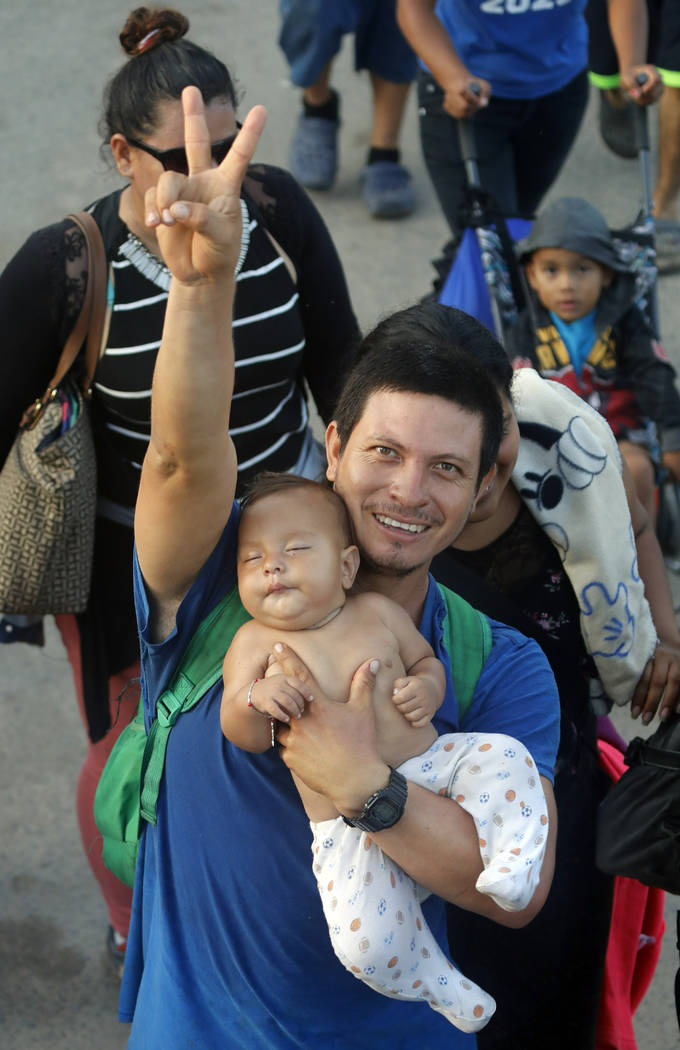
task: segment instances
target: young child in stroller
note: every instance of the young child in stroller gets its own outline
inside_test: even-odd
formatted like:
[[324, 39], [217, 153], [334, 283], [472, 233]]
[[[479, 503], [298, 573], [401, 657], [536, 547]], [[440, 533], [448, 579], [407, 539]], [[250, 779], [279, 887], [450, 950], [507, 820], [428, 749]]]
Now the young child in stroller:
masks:
[[655, 500], [654, 431], [645, 421], [655, 424], [664, 465], [676, 480], [680, 480], [680, 398], [675, 386], [675, 372], [647, 319], [634, 303], [635, 279], [615, 252], [611, 233], [601, 213], [587, 201], [577, 198], [561, 198], [547, 207], [517, 248], [531, 289], [530, 301], [507, 336], [507, 350], [514, 367], [533, 366], [545, 377], [566, 384], [608, 420], [634, 478], [638, 495], [653, 522], [656, 518]]

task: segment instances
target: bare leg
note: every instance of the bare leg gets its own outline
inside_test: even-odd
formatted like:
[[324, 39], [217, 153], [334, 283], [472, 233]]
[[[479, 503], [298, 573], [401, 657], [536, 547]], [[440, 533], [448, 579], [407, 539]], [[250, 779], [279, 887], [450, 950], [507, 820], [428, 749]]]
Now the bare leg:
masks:
[[628, 441], [623, 440], [618, 442], [620, 450], [633, 476], [637, 495], [647, 512], [651, 522], [655, 525], [657, 516], [654, 488], [654, 469], [649, 455], [645, 449]]
[[331, 97], [330, 79], [332, 64], [329, 62], [323, 69], [319, 77], [313, 84], [308, 86], [303, 89], [303, 97], [304, 101], [311, 105], [318, 106], [325, 104]]
[[658, 177], [654, 196], [655, 206], [654, 210], [656, 218], [671, 219], [677, 218], [677, 197], [680, 190], [680, 88], [666, 86], [659, 104], [659, 138]]
[[325, 65], [316, 81], [302, 90], [303, 109], [298, 118], [298, 122], [291, 146], [290, 169], [299, 182], [307, 188], [321, 190], [330, 188], [335, 180], [338, 164], [339, 103], [337, 94], [331, 89], [330, 82], [332, 62]]
[[373, 126], [371, 136], [371, 147], [385, 149], [398, 149], [400, 132], [409, 91], [411, 86], [410, 82], [402, 83], [397, 83], [386, 80], [371, 72], [371, 79], [373, 95]]
[[362, 175], [364, 200], [371, 215], [376, 218], [400, 218], [409, 215], [415, 206], [415, 198], [410, 175], [407, 169], [399, 163], [399, 137], [411, 82], [399, 83], [388, 81], [371, 71], [371, 80], [373, 96], [373, 122], [368, 159]]

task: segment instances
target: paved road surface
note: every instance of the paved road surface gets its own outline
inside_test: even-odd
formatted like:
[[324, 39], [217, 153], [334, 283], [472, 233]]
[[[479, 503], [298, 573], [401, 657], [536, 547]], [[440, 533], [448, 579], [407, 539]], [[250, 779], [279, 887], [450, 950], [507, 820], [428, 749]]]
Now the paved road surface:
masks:
[[[102, 948], [107, 917], [80, 852], [72, 796], [85, 745], [63, 653], [50, 623], [45, 650], [10, 645], [0, 650], [0, 933], [0, 1047], [4, 1050], [118, 1050], [125, 1045], [126, 1029], [115, 1021], [117, 986], [107, 969]], [[129, 7], [120, 3], [35, 0], [31, 8], [5, 3], [0, 10], [0, 35], [5, 44], [0, 79], [3, 186], [0, 262], [3, 266], [30, 231], [82, 206], [119, 184], [99, 156], [96, 125], [103, 81], [120, 63], [117, 35]], [[332, 195], [316, 195], [343, 259], [357, 312], [364, 329], [392, 310], [410, 304], [426, 291], [430, 280], [429, 264], [446, 232], [420, 159], [415, 104], [411, 102], [404, 135], [404, 158], [413, 171], [419, 201], [417, 214], [406, 222], [377, 223], [367, 219], [356, 182], [368, 141], [368, 83], [353, 74], [347, 48], [338, 60], [336, 80], [344, 101], [340, 176]], [[192, 21], [192, 36], [224, 57], [241, 84], [244, 106], [264, 101], [271, 113], [258, 157], [284, 166], [298, 103], [276, 45], [276, 5], [270, 0], [186, 0], [182, 6]], [[612, 225], [626, 223], [636, 210], [639, 193], [637, 164], [615, 160], [598, 141], [592, 103], [586, 124], [553, 195], [584, 195], [603, 210]], [[679, 1044], [673, 1009], [674, 936], [667, 932], [661, 965], [636, 1021], [639, 1050], [667, 1050]], [[662, 329], [673, 360], [680, 364], [680, 277], [669, 277], [661, 285]], [[617, 718], [624, 735], [634, 735], [638, 730], [625, 713]], [[676, 901], [668, 901], [667, 918], [673, 921]]]

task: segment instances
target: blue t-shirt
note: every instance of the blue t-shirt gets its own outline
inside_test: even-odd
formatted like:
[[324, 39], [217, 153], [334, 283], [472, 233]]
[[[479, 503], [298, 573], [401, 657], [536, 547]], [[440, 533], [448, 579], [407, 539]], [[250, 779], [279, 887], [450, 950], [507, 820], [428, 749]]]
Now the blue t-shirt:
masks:
[[548, 312], [564, 343], [577, 376], [581, 376], [585, 362], [596, 341], [595, 319], [596, 309], [593, 309], [590, 313], [579, 319], [572, 322], [564, 321], [552, 311]]
[[[133, 1021], [128, 1050], [177, 1050], [194, 1045], [202, 1050], [368, 1050], [389, 1046], [391, 1050], [473, 1050], [476, 1038], [461, 1033], [425, 1004], [409, 1004], [381, 996], [348, 973], [334, 956], [312, 870], [311, 829], [290, 774], [275, 749], [254, 755], [229, 744], [220, 728], [221, 685], [219, 681], [194, 709], [179, 718], [170, 735], [155, 827], [146, 825], [141, 841], [119, 1013], [120, 1020]], [[559, 706], [553, 677], [538, 646], [505, 626], [492, 624], [494, 643], [464, 722], [465, 727], [507, 733], [523, 739], [542, 773], [551, 777], [559, 735]], [[176, 628], [163, 644], [148, 643], [148, 605], [139, 568], [135, 562], [135, 592], [142, 645], [143, 689], [148, 720], [194, 630], [235, 581], [236, 510], [216, 547], [179, 609]], [[449, 666], [440, 640], [445, 605], [432, 579], [420, 628]], [[430, 896], [422, 908], [440, 945], [447, 946], [443, 900]], [[458, 728], [456, 700], [450, 685], [435, 722], [440, 733]]]
[[587, 0], [438, 0], [435, 11], [446, 29], [458, 55], [472, 73], [490, 81], [493, 95], [506, 98], [529, 99], [540, 97], [559, 90], [587, 67], [587, 28], [584, 15]]

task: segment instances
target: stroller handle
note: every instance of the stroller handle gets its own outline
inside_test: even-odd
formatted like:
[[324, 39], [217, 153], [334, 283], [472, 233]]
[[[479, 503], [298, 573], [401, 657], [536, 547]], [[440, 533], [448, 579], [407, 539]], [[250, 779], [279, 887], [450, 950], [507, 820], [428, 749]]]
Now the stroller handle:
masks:
[[639, 155], [642, 150], [648, 152], [650, 148], [649, 139], [647, 113], [646, 108], [635, 105], [633, 114], [634, 122], [634, 139], [636, 151]]
[[[647, 110], [645, 106], [633, 105], [633, 112], [634, 134], [635, 149], [638, 154], [643, 150], [650, 151], [648, 127]], [[638, 85], [642, 86], [647, 82], [648, 78], [647, 74], [643, 72], [638, 74], [635, 79]]]
[[[479, 175], [476, 141], [473, 125], [473, 118], [461, 118], [456, 121], [461, 155], [466, 171], [468, 183], [471, 187], [481, 188], [481, 181]], [[480, 85], [475, 81], [470, 81], [469, 90], [478, 97], [480, 93]]]
[[477, 156], [476, 139], [473, 126], [473, 118], [461, 118], [457, 120], [459, 141], [462, 158], [466, 166], [469, 161], [477, 162], [478, 158]]
[[[650, 149], [649, 140], [647, 107], [637, 105], [633, 105], [633, 120], [634, 142], [635, 148], [640, 164], [641, 198], [642, 214], [647, 220], [651, 217], [653, 210], [653, 201], [649, 154]], [[636, 82], [641, 86], [647, 81], [648, 77], [643, 71], [636, 76]]]

